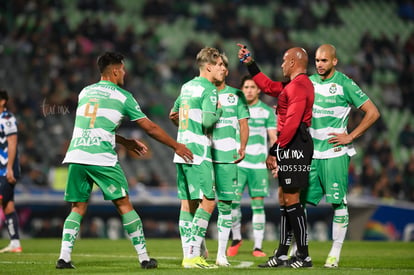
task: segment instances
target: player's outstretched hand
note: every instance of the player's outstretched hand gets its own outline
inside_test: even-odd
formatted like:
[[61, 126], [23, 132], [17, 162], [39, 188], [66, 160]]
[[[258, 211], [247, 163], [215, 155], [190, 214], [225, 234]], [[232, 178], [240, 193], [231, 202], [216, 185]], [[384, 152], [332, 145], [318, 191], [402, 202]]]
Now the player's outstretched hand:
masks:
[[122, 145], [127, 149], [134, 152], [140, 156], [145, 155], [148, 151], [148, 147], [142, 142], [136, 139], [132, 139], [126, 138], [118, 134], [116, 134], [116, 143], [118, 143]]
[[184, 144], [178, 143], [177, 147], [175, 149], [175, 153], [181, 157], [182, 158], [188, 163], [192, 163], [193, 161], [193, 154]]
[[238, 57], [240, 62], [245, 64], [249, 63], [253, 60], [250, 52], [245, 45], [239, 43], [236, 45], [240, 47], [240, 48], [238, 52]]
[[178, 126], [179, 124], [179, 112], [175, 112], [171, 111], [169, 115], [169, 119], [174, 123], [174, 125]]
[[127, 139], [125, 144], [124, 144], [127, 149], [134, 152], [138, 155], [141, 156], [145, 155], [148, 151], [148, 147], [142, 142], [136, 139]]
[[170, 112], [169, 117], [171, 120], [178, 120], [179, 118], [179, 112]]

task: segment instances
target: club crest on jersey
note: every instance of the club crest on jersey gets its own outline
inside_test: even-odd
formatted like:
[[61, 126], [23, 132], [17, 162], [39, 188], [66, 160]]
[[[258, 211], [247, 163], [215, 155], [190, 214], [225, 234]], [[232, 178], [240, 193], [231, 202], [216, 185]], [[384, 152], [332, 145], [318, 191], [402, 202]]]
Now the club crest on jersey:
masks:
[[229, 103], [235, 103], [235, 96], [233, 94], [229, 94], [227, 100]]
[[216, 102], [217, 104], [217, 96], [210, 96], [210, 101], [215, 104]]
[[337, 89], [336, 84], [332, 84], [329, 89], [329, 91], [331, 94], [335, 94], [337, 91]]

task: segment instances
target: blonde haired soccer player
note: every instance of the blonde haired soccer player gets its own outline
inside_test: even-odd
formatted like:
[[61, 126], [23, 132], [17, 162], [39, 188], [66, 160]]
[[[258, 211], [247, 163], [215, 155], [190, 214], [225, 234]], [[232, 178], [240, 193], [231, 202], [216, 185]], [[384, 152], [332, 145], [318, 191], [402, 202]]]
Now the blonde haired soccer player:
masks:
[[196, 60], [200, 75], [182, 85], [180, 93], [170, 113], [170, 118], [178, 128], [177, 141], [184, 143], [191, 149], [194, 155], [194, 160], [189, 164], [177, 154], [174, 158], [177, 170], [177, 178], [178, 196], [181, 201], [179, 221], [179, 228], [183, 252], [182, 267], [187, 268], [216, 268], [217, 266], [207, 263], [201, 254], [201, 247], [205, 237], [211, 215], [215, 208], [215, 199], [214, 176], [211, 149], [211, 138], [214, 125], [221, 115], [222, 109], [218, 100], [217, 89], [213, 83], [224, 80], [226, 69], [222, 58], [217, 48], [205, 47], [198, 52]]

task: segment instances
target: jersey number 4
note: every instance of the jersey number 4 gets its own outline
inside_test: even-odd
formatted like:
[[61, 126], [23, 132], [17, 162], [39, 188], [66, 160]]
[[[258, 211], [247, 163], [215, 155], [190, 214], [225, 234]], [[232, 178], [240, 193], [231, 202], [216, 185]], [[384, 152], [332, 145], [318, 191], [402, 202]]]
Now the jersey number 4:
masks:
[[93, 109], [94, 110], [90, 111], [91, 104], [88, 102], [85, 107], [84, 117], [90, 117], [89, 128], [94, 128], [94, 126], [96, 119], [98, 109], [99, 105], [99, 104], [96, 103], [92, 105]]

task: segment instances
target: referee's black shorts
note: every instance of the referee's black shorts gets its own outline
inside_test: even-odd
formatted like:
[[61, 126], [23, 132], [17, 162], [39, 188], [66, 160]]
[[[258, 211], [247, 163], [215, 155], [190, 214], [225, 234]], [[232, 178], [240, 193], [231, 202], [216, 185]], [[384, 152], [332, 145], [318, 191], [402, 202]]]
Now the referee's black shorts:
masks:
[[313, 152], [313, 142], [308, 130], [307, 124], [301, 123], [291, 142], [286, 146], [284, 148], [280, 147], [276, 144], [270, 148], [269, 153], [277, 158], [279, 184], [283, 190], [294, 189], [302, 189], [308, 187], [309, 179], [310, 165], [312, 160]]

